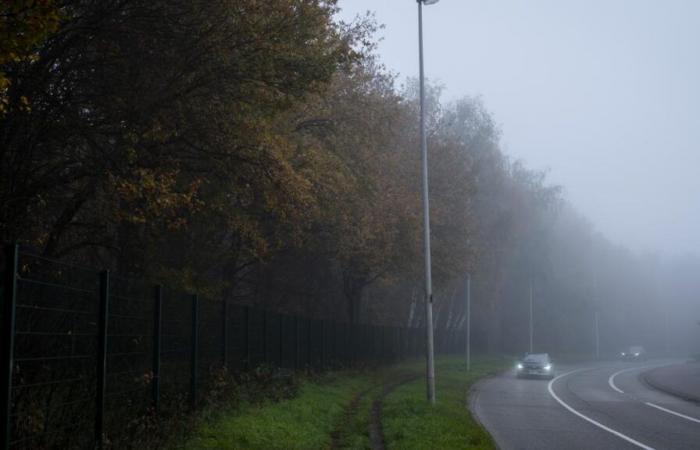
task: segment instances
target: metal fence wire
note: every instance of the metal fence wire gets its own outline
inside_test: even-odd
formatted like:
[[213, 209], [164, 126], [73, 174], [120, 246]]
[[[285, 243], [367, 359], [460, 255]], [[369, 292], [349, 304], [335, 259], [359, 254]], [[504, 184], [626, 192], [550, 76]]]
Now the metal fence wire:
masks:
[[[164, 414], [194, 410], [202, 399], [202, 390], [216, 370], [245, 371], [264, 365], [278, 368], [323, 370], [371, 363], [390, 362], [423, 353], [423, 329], [346, 323], [281, 314], [263, 309], [233, 304], [225, 299], [210, 299], [84, 267], [30, 254], [13, 245], [6, 249], [6, 268], [2, 278], [1, 352], [2, 370], [0, 374], [1, 392], [2, 449], [71, 448], [119, 447], [120, 439], [125, 439], [145, 422]], [[455, 333], [441, 336], [436, 342], [443, 342], [442, 352], [458, 350], [460, 339]]]

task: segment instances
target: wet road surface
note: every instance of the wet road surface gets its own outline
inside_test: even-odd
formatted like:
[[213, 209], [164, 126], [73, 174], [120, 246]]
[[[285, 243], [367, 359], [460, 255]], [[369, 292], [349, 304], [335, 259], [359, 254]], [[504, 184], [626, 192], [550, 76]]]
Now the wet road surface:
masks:
[[652, 360], [641, 363], [610, 362], [562, 366], [557, 368], [557, 376], [554, 380], [518, 379], [512, 371], [483, 380], [475, 385], [470, 395], [470, 407], [475, 416], [490, 432], [500, 449], [566, 449], [700, 449], [700, 405], [651, 388], [643, 381], [642, 374], [655, 368], [681, 362], [677, 360]]

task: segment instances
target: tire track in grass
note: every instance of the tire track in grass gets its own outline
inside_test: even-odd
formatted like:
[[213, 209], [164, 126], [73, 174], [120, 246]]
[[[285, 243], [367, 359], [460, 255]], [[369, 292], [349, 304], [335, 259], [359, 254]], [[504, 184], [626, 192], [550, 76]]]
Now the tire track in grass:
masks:
[[335, 428], [331, 434], [331, 441], [330, 450], [338, 450], [342, 448], [342, 440], [348, 433], [347, 427], [353, 423], [358, 410], [358, 406], [367, 394], [378, 386], [374, 385], [368, 387], [354, 395], [341, 417]]
[[393, 391], [397, 388], [402, 385], [418, 379], [420, 375], [414, 374], [405, 375], [392, 383], [385, 384], [380, 394], [372, 403], [370, 414], [370, 422], [369, 431], [370, 443], [373, 450], [385, 450], [385, 442], [382, 424], [382, 405], [385, 398]]

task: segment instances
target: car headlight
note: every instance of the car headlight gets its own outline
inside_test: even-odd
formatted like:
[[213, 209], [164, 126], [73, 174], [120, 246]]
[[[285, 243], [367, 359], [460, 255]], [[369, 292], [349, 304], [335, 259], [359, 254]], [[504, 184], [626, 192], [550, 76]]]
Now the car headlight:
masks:
[[523, 365], [520, 363], [519, 362], [516, 366], [516, 367], [518, 370], [522, 370], [523, 369]]
[[621, 356], [626, 356], [626, 353], [625, 352], [621, 352]]
[[638, 356], [641, 354], [639, 353], [634, 353], [634, 356]]
[[544, 366], [544, 370], [546, 371], [550, 371], [552, 367], [551, 364], [547, 364]]

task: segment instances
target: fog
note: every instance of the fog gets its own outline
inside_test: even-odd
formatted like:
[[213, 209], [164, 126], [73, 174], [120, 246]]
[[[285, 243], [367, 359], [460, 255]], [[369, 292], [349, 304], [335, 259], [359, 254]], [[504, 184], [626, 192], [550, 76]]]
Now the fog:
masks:
[[[700, 156], [700, 0], [228, 0], [14, 1], [0, 5], [0, 282], [1, 448], [396, 448], [607, 449], [629, 444], [646, 449], [698, 449], [700, 414]], [[419, 73], [419, 10], [424, 24], [426, 81]]]
[[[700, 139], [700, 64], [698, 55], [700, 4], [692, 1], [546, 1], [526, 2], [510, 0], [483, 2], [445, 0], [424, 10], [426, 76], [444, 85], [446, 98], [479, 94], [502, 128], [504, 149], [511, 157], [525, 160], [529, 167], [550, 170], [550, 180], [564, 187], [567, 198], [608, 237], [634, 250], [654, 252], [666, 256], [700, 252], [700, 210], [696, 195], [700, 190], [700, 178], [696, 174], [700, 159], [696, 144]], [[342, 18], [347, 20], [373, 10], [379, 23], [384, 25], [378, 50], [382, 62], [400, 78], [417, 75], [417, 7], [407, 0], [341, 0]]]
[[[531, 169], [548, 171], [548, 181], [562, 187], [565, 197], [618, 252], [629, 253], [630, 264], [640, 264], [641, 273], [627, 267], [628, 280], [614, 280], [623, 288], [615, 299], [597, 298], [598, 308], [610, 308], [608, 319], [601, 319], [603, 345], [613, 347], [641, 340], [658, 350], [696, 351], [699, 287], [697, 283], [700, 248], [700, 179], [697, 175], [700, 157], [695, 145], [700, 139], [700, 62], [698, 56], [700, 4], [692, 1], [546, 1], [526, 2], [510, 0], [483, 2], [446, 0], [424, 8], [426, 77], [443, 88], [442, 98], [449, 100], [465, 97], [480, 97], [500, 128], [502, 149], [512, 159], [521, 160]], [[378, 58], [401, 84], [418, 74], [417, 41], [417, 10], [415, 2], [404, 0], [340, 0], [340, 19], [349, 21], [370, 11], [383, 27], [379, 32]], [[615, 264], [600, 255], [591, 262], [601, 270]], [[516, 295], [515, 305], [523, 306], [523, 298]], [[516, 310], [514, 321], [525, 312]], [[522, 342], [523, 330], [514, 339]]]

